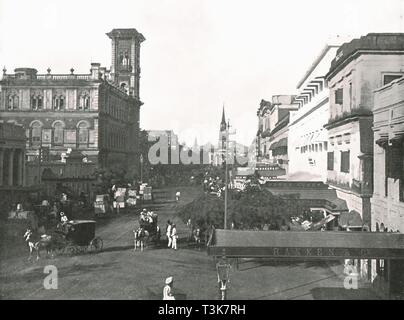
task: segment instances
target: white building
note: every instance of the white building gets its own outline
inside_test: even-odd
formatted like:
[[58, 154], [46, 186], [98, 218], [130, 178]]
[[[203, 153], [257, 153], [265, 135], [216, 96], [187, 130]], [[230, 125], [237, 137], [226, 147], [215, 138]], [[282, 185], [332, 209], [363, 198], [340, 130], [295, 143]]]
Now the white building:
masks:
[[329, 116], [329, 90], [324, 78], [328, 71], [332, 60], [335, 56], [339, 46], [335, 44], [327, 44], [319, 55], [315, 60], [297, 86], [299, 93], [295, 100], [299, 106], [298, 110], [290, 113], [288, 157], [289, 161], [289, 180], [314, 180], [326, 182], [327, 178], [327, 164], [328, 134], [324, 126], [328, 122]]

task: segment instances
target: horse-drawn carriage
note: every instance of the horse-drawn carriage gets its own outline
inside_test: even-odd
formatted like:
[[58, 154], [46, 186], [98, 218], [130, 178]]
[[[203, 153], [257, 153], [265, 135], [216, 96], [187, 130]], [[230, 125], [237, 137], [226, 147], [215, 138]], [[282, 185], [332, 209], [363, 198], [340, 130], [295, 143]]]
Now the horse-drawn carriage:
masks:
[[95, 237], [95, 230], [96, 222], [92, 220], [75, 220], [67, 222], [66, 227], [67, 231], [65, 235], [66, 243], [67, 241], [66, 250], [71, 253], [85, 252], [89, 249], [92, 251], [98, 252], [102, 250], [103, 246], [103, 240], [99, 237]]
[[103, 246], [103, 242], [101, 238], [95, 236], [95, 230], [96, 222], [92, 220], [73, 220], [65, 223], [52, 232], [47, 233], [42, 235], [36, 234], [30, 229], [27, 230], [24, 236], [30, 250], [30, 259], [34, 250], [37, 254], [37, 259], [39, 259], [40, 251], [41, 249], [45, 249], [47, 253], [53, 256], [55, 252], [62, 253], [75, 254], [89, 251], [98, 252], [102, 250]]
[[148, 213], [148, 215], [141, 214], [141, 216], [139, 219], [139, 227], [134, 229], [134, 251], [139, 245], [143, 252], [143, 247], [146, 246], [149, 242], [153, 242], [155, 244], [159, 244], [161, 236], [161, 231], [158, 225], [158, 218], [157, 214], [152, 213]]
[[139, 221], [139, 227], [144, 229], [144, 230], [148, 232], [149, 236], [149, 241], [151, 241], [157, 243], [160, 241], [161, 234], [160, 229], [158, 225], [158, 215], [153, 213], [152, 213], [145, 219], [140, 218]]

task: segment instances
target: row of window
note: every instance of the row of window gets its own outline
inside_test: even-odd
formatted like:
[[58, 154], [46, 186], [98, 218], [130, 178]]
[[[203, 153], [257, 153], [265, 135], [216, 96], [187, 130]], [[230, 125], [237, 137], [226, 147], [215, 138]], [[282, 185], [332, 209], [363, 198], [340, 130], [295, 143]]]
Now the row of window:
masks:
[[40, 145], [43, 143], [51, 143], [55, 146], [62, 145], [65, 143], [69, 143], [88, 144], [89, 140], [89, 131], [88, 124], [84, 122], [79, 123], [76, 130], [65, 130], [63, 122], [56, 122], [52, 129], [47, 129], [43, 128], [42, 124], [38, 122], [34, 122], [31, 126], [27, 131], [27, 138], [29, 139], [30, 145]]
[[118, 97], [114, 96], [109, 96], [109, 98], [106, 102], [106, 108], [105, 112], [115, 118], [123, 121], [128, 120], [129, 116], [129, 111], [125, 104], [125, 101]]
[[[44, 105], [44, 100], [42, 95], [32, 95], [30, 102], [30, 106], [32, 110], [42, 110]], [[64, 110], [66, 106], [65, 99], [64, 95], [53, 96], [52, 103], [52, 108], [55, 110]], [[7, 110], [15, 110], [19, 109], [19, 98], [18, 94], [8, 95], [7, 102]], [[81, 95], [79, 99], [77, 107], [78, 110], [86, 110], [90, 109], [90, 95]]]
[[[339, 88], [334, 91], [334, 103], [337, 105], [341, 105], [342, 107], [344, 100], [344, 92], [343, 88]], [[383, 85], [385, 85], [403, 76], [403, 74], [384, 74], [382, 80]], [[351, 108], [352, 104], [352, 83], [349, 83], [349, 105]]]
[[127, 145], [127, 138], [125, 134], [124, 133], [118, 134], [120, 133], [108, 133], [110, 134], [106, 135], [105, 144], [107, 148], [114, 149], [126, 149]]
[[300, 148], [300, 152], [302, 153], [313, 152], [318, 152], [327, 151], [328, 147], [328, 143], [326, 142], [322, 143], [318, 143], [304, 146]]
[[[349, 150], [347, 151], [340, 151], [340, 171], [345, 173], [349, 173], [350, 171], [350, 152]], [[333, 151], [327, 153], [327, 170], [332, 171], [334, 170], [334, 164], [335, 162], [334, 153]]]

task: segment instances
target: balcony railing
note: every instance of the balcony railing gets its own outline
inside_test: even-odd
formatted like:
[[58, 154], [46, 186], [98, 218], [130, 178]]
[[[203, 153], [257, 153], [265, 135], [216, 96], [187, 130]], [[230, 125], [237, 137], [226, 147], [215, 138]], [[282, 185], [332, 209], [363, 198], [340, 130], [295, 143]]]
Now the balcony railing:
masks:
[[91, 75], [89, 74], [40, 74], [36, 76], [37, 80], [91, 80]]
[[332, 179], [327, 179], [327, 183], [333, 186], [338, 187], [342, 189], [348, 190], [360, 195], [371, 195], [373, 192], [373, 187], [371, 183], [369, 182], [360, 181], [356, 179], [352, 179], [352, 183], [347, 182], [343, 182]]

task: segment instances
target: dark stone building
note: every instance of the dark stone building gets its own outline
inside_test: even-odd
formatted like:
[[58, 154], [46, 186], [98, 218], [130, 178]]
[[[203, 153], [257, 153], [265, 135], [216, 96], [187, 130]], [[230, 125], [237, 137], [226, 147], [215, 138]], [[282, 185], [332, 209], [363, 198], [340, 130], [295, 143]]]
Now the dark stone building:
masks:
[[35, 68], [16, 68], [14, 74], [8, 74], [4, 68], [0, 86], [0, 117], [2, 121], [22, 125], [25, 131], [26, 141], [26, 158], [28, 162], [37, 160], [40, 153], [49, 161], [61, 161], [65, 155], [74, 150], [79, 150], [84, 156], [87, 162], [95, 163], [98, 168], [110, 168], [117, 165], [125, 168], [129, 171], [138, 174], [139, 168], [139, 114], [142, 103], [139, 97], [140, 68], [139, 64], [140, 44], [146, 39], [134, 29], [113, 29], [108, 35], [112, 41], [112, 61], [111, 70], [101, 67], [99, 63], [91, 63], [90, 74], [75, 74], [73, 67], [68, 74], [52, 74], [49, 68], [46, 74], [38, 74]]

